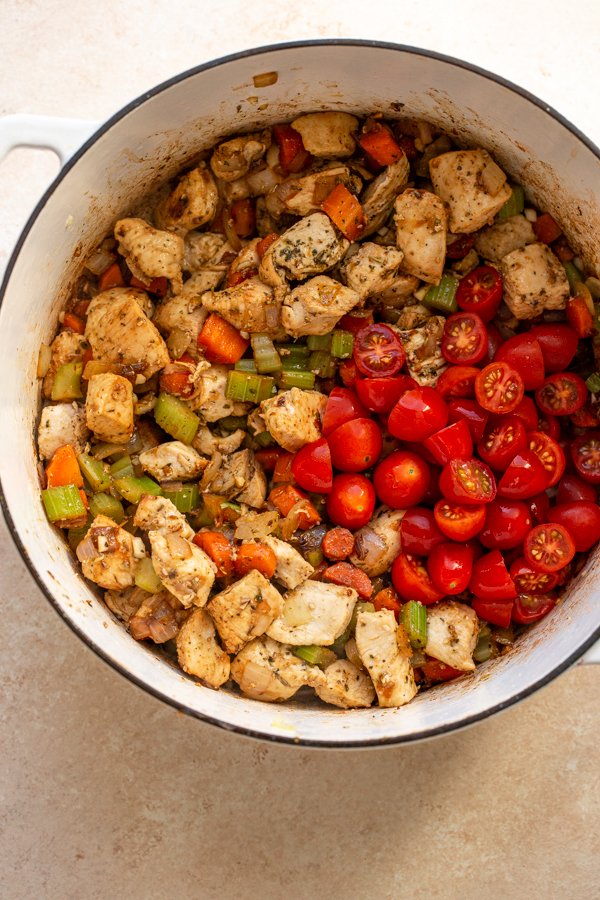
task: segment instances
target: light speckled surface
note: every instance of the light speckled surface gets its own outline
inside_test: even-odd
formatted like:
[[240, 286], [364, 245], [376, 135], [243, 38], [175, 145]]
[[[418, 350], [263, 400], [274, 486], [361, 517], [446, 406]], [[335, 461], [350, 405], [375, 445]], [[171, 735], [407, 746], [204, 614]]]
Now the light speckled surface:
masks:
[[[394, 750], [347, 753], [308, 752], [259, 744], [190, 721], [134, 688], [99, 661], [63, 625], [36, 588], [2, 527], [0, 534], [2, 629], [0, 895], [9, 898], [272, 898], [329, 895], [353, 898], [524, 896], [587, 898], [600, 893], [598, 799], [600, 794], [598, 736], [599, 669], [577, 667], [529, 701], [466, 732], [423, 745]], [[301, 12], [281, 12], [282, 3], [264, 0], [242, 16], [246, 5], [230, 0], [193, 6], [179, 0], [75, 5], [64, 0], [5, 0], [0, 55], [0, 113], [33, 112], [101, 119], [151, 85], [201, 61], [249, 46], [304, 37], [347, 36], [395, 40], [461, 56], [523, 84], [563, 112], [598, 142], [600, 134], [596, 89], [582, 84], [581, 72], [600, 74], [596, 48], [587, 36], [600, 25], [596, 4], [579, 0], [571, 5], [567, 24], [563, 4], [553, 1], [523, 5], [512, 0], [502, 3], [502, 18], [486, 4], [424, 2], [402, 14], [397, 3], [377, 3], [366, 16], [364, 3], [330, 0], [324, 12], [315, 0], [304, 0]], [[0, 267], [4, 264], [25, 217], [58, 167], [52, 154], [19, 149], [0, 165]]]

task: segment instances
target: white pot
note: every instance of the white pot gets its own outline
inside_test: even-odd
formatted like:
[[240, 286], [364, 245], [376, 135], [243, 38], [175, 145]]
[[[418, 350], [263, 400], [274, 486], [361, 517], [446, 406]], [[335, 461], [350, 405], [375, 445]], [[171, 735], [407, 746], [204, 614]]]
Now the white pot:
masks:
[[[148, 92], [105, 123], [66, 164], [37, 207], [17, 244], [5, 277], [0, 314], [0, 357], [2, 364], [2, 435], [0, 461], [4, 511], [15, 541], [38, 584], [58, 612], [80, 637], [113, 667], [150, 692], [188, 713], [228, 729], [277, 741], [323, 746], [346, 747], [402, 743], [444, 733], [482, 719], [535, 691], [575, 662], [600, 637], [599, 558], [591, 559], [558, 607], [506, 656], [478, 667], [476, 674], [424, 693], [404, 708], [343, 711], [308, 701], [271, 705], [199, 686], [146, 645], [134, 642], [80, 575], [76, 563], [56, 530], [47, 523], [40, 500], [33, 439], [41, 400], [36, 369], [39, 345], [50, 340], [57, 327], [58, 314], [86, 256], [119, 216], [127, 213], [152, 187], [175, 173], [200, 150], [232, 131], [246, 130], [289, 119], [302, 110], [393, 111], [432, 120], [463, 143], [486, 147], [529, 191], [535, 203], [557, 216], [594, 270], [600, 271], [600, 211], [593, 193], [600, 182], [600, 152], [572, 126], [525, 91], [461, 62], [415, 49], [368, 42], [328, 41], [277, 46], [235, 55], [194, 69]], [[92, 126], [70, 121], [41, 127], [33, 118], [0, 119], [0, 148], [20, 143], [55, 147], [64, 160], [71, 140]], [[279, 73], [276, 85], [256, 89], [252, 76], [272, 71]]]

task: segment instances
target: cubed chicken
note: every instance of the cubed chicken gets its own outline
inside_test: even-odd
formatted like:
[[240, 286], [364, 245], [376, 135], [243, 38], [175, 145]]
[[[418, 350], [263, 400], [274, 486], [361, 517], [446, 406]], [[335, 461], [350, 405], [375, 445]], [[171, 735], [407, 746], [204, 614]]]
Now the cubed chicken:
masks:
[[499, 263], [503, 257], [515, 250], [520, 249], [531, 243], [535, 243], [536, 239], [532, 225], [524, 215], [516, 215], [498, 222], [480, 232], [475, 239], [475, 249], [484, 259], [494, 263]]
[[283, 601], [280, 593], [259, 571], [253, 570], [236, 582], [211, 598], [207, 608], [214, 622], [224, 647], [230, 653], [238, 653], [244, 645], [253, 639], [264, 634], [276, 618], [280, 615]]
[[209, 462], [197, 453], [193, 448], [179, 441], [171, 441], [160, 444], [156, 447], [143, 452], [139, 456], [140, 466], [160, 482], [165, 481], [188, 481], [198, 478]]
[[220, 468], [208, 486], [211, 492], [231, 499], [235, 498], [240, 502], [259, 509], [265, 502], [267, 484], [265, 475], [252, 450], [245, 449], [237, 452], [228, 457], [223, 457]]
[[228, 376], [230, 369], [223, 365], [213, 365], [201, 372], [195, 383], [194, 395], [189, 400], [189, 405], [200, 414], [205, 422], [214, 422], [229, 415], [234, 415], [235, 403], [225, 395]]
[[441, 352], [441, 338], [444, 330], [445, 318], [441, 316], [431, 316], [420, 326], [409, 330], [398, 330], [406, 355], [406, 365], [409, 373], [420, 385], [434, 387], [440, 374], [446, 367], [446, 362]]
[[315, 157], [342, 157], [351, 156], [355, 150], [356, 144], [354, 136], [358, 129], [358, 121], [356, 117], [344, 112], [327, 111], [307, 114], [298, 117], [291, 123], [294, 130], [300, 133], [305, 149]]
[[228, 264], [234, 257], [236, 252], [230, 244], [225, 236], [218, 233], [193, 231], [186, 235], [184, 241], [184, 255], [183, 270], [193, 275], [210, 271], [217, 272], [219, 279], [223, 276]]
[[479, 624], [477, 615], [471, 607], [455, 601], [443, 601], [427, 608], [427, 641], [425, 649], [426, 654], [456, 669], [463, 671], [474, 671], [473, 652], [477, 643]]
[[335, 326], [339, 319], [360, 303], [359, 294], [354, 290], [327, 276], [316, 276], [293, 289], [286, 297], [281, 312], [281, 322], [287, 333], [293, 337], [328, 334]]
[[341, 275], [345, 283], [357, 293], [361, 301], [388, 289], [394, 284], [403, 259], [403, 252], [393, 247], [382, 246], [372, 242], [365, 242], [359, 246], [358, 250], [351, 256], [347, 256], [340, 266]]
[[511, 188], [507, 183], [505, 174], [484, 149], [451, 151], [430, 159], [429, 168], [434, 191], [449, 206], [449, 228], [454, 233], [470, 234], [478, 230], [491, 221], [511, 195]]
[[268, 629], [267, 633], [272, 639], [295, 646], [304, 645], [329, 646], [344, 632], [350, 622], [358, 596], [357, 592], [352, 588], [333, 584], [308, 580], [285, 595], [281, 614]]
[[300, 216], [306, 216], [314, 212], [320, 211], [322, 201], [336, 185], [341, 184], [352, 188], [357, 194], [362, 186], [362, 182], [346, 165], [332, 164], [318, 170], [290, 177], [269, 192], [265, 200], [265, 208], [268, 213], [278, 218], [285, 212]]
[[504, 284], [504, 299], [506, 304], [517, 319], [525, 320], [534, 318], [545, 310], [564, 309], [570, 294], [569, 283], [563, 266], [548, 246], [542, 243], [535, 243], [513, 251], [504, 257], [499, 265]]
[[384, 609], [377, 612], [362, 611], [358, 613], [356, 628], [356, 642], [358, 653], [373, 682], [380, 707], [399, 707], [409, 702], [417, 693], [413, 669], [410, 661], [411, 655], [404, 633], [400, 633], [393, 611]]
[[307, 663], [293, 654], [289, 648], [267, 637], [263, 636], [248, 643], [233, 660], [231, 664], [231, 676], [245, 695], [253, 699], [269, 702], [289, 699], [303, 686], [315, 687], [326, 683], [325, 675], [318, 667]]
[[274, 551], [276, 559], [275, 579], [289, 590], [295, 589], [313, 574], [315, 568], [289, 543], [269, 535], [262, 540]]
[[173, 191], [169, 195], [158, 207], [155, 214], [155, 218], [159, 227], [172, 231], [188, 231], [199, 228], [211, 220], [215, 215], [218, 204], [218, 191], [213, 177], [206, 163], [202, 162], [198, 166], [181, 177]]
[[268, 430], [276, 442], [285, 449], [292, 452], [321, 437], [321, 419], [327, 400], [326, 396], [316, 391], [293, 388], [260, 403], [260, 410]]
[[404, 271], [429, 283], [438, 284], [443, 272], [446, 252], [447, 215], [444, 203], [434, 194], [423, 190], [407, 189], [396, 199], [394, 216], [397, 246], [404, 254], [402, 265]]
[[201, 607], [206, 604], [215, 578], [216, 567], [202, 550], [178, 533], [151, 531], [148, 534], [152, 550], [152, 562], [156, 573], [167, 590], [180, 600], [184, 607], [188, 608], [192, 605]]
[[132, 365], [147, 379], [164, 367], [170, 360], [166, 344], [155, 326], [147, 317], [140, 302], [142, 292], [126, 288], [115, 288], [98, 294], [91, 302], [88, 311], [85, 335], [92, 347], [94, 359], [110, 363]]
[[133, 386], [127, 378], [107, 372], [92, 376], [89, 380], [85, 406], [87, 426], [99, 440], [117, 444], [128, 443], [134, 431], [134, 403]]
[[247, 134], [220, 143], [213, 152], [210, 161], [210, 166], [214, 174], [224, 181], [231, 182], [246, 175], [254, 163], [263, 157], [271, 144], [271, 134], [268, 129], [258, 133]]
[[51, 459], [57, 449], [67, 444], [72, 445], [77, 453], [83, 452], [89, 434], [89, 430], [86, 423], [85, 408], [74, 403], [61, 403], [47, 406], [42, 409], [38, 432], [38, 448], [42, 459]]
[[175, 596], [165, 590], [154, 594], [147, 594], [138, 608], [128, 621], [128, 629], [134, 640], [151, 640], [157, 644], [163, 644], [175, 637], [189, 614]]
[[383, 172], [374, 179], [365, 190], [361, 198], [361, 202], [367, 225], [362, 233], [363, 238], [373, 234], [382, 227], [390, 214], [397, 196], [407, 184], [410, 170], [407, 158], [404, 154], [398, 161], [386, 167]]
[[196, 286], [192, 282], [199, 276], [192, 276], [184, 285], [180, 293], [162, 302], [156, 309], [152, 322], [162, 331], [168, 335], [177, 332], [187, 337], [187, 348], [197, 349], [197, 340], [208, 313], [201, 304], [200, 298], [207, 289], [206, 282]]
[[189, 525], [185, 517], [175, 506], [172, 501], [164, 497], [144, 493], [137, 506], [133, 521], [134, 525], [144, 531], [156, 531], [163, 535], [171, 533], [177, 533], [188, 541], [194, 537], [194, 531]]
[[418, 288], [420, 283], [419, 279], [412, 275], [400, 274], [393, 281], [390, 287], [378, 294], [375, 299], [378, 304], [385, 308], [394, 309], [401, 309], [414, 303], [414, 293]]
[[116, 617], [127, 624], [129, 620], [137, 611], [141, 605], [142, 601], [142, 594], [139, 588], [132, 586], [121, 591], [107, 590], [104, 594], [104, 600], [107, 606]]
[[184, 243], [182, 238], [170, 232], [155, 229], [141, 218], [127, 218], [117, 221], [114, 230], [115, 239], [119, 242], [118, 251], [125, 259], [130, 270], [137, 278], [146, 283], [157, 277], [165, 277], [171, 281], [174, 293], [178, 293], [182, 286], [182, 265], [184, 257]]
[[252, 277], [236, 285], [220, 291], [210, 291], [202, 294], [202, 306], [210, 312], [216, 312], [235, 327], [246, 332], [257, 333], [276, 334], [280, 327], [280, 314], [281, 300], [274, 296], [273, 289], [256, 277]]
[[241, 429], [237, 429], [233, 432], [224, 436], [214, 435], [207, 426], [201, 425], [198, 430], [194, 439], [191, 445], [200, 453], [209, 457], [218, 452], [224, 455], [233, 453], [239, 448], [246, 438], [246, 432]]
[[69, 331], [62, 331], [55, 338], [50, 346], [51, 357], [49, 366], [43, 379], [43, 396], [48, 399], [51, 397], [53, 383], [57, 370], [63, 365], [74, 362], [80, 362], [89, 346], [87, 339], [82, 335]]
[[257, 248], [262, 238], [257, 237], [247, 242], [237, 254], [228, 267], [227, 276], [227, 283], [233, 284], [237, 281], [242, 281], [257, 274], [261, 258], [258, 253]]
[[406, 510], [391, 510], [386, 507], [381, 507], [377, 512], [369, 524], [355, 533], [355, 549], [350, 561], [359, 568], [366, 572], [369, 577], [377, 577], [389, 569], [401, 550], [400, 531], [401, 522]]
[[120, 591], [134, 584], [136, 564], [140, 555], [133, 536], [105, 515], [98, 515], [94, 519], [85, 537], [77, 547], [76, 554], [81, 564], [84, 576], [100, 586], [109, 590]]
[[286, 280], [302, 280], [310, 276], [322, 273], [336, 265], [342, 259], [350, 243], [338, 233], [327, 215], [318, 211], [297, 222], [284, 232], [267, 250], [263, 257], [258, 274], [263, 281], [274, 287], [285, 285]]
[[428, 308], [419, 303], [413, 303], [402, 308], [393, 329], [399, 331], [407, 331], [424, 326], [429, 319], [434, 315]]
[[182, 669], [189, 674], [194, 676], [211, 687], [218, 688], [230, 678], [230, 658], [222, 649], [217, 641], [215, 627], [209, 615], [202, 609], [195, 609], [180, 629], [176, 641], [178, 662]]
[[355, 708], [369, 708], [375, 699], [376, 693], [369, 675], [364, 671], [358, 668], [350, 660], [339, 659], [325, 668], [324, 673], [326, 681], [325, 685], [315, 685], [315, 691], [318, 697], [325, 702], [344, 709]]

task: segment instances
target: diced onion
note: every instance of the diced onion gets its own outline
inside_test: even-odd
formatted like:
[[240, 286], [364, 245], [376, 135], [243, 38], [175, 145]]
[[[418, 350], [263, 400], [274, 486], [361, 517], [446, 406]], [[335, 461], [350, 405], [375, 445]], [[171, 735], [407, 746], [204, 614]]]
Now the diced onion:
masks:
[[222, 464], [222, 455], [217, 450], [213, 455], [208, 465], [204, 471], [203, 476], [200, 482], [200, 490], [206, 490], [219, 472]]
[[523, 212], [524, 215], [527, 220], [532, 223], [537, 220], [537, 213], [534, 209], [530, 208], [525, 208]]
[[165, 535], [165, 539], [167, 546], [167, 550], [170, 555], [178, 559], [183, 560], [189, 559], [192, 555], [192, 549], [189, 542], [176, 533], [170, 533]]
[[354, 556], [363, 564], [370, 568], [376, 566], [387, 551], [386, 544], [383, 538], [379, 535], [369, 526], [365, 526], [356, 533], [355, 540]]
[[90, 536], [86, 536], [77, 546], [76, 554], [79, 561], [82, 562], [98, 557], [98, 552]]
[[283, 178], [268, 166], [246, 175], [246, 182], [250, 190], [251, 196], [259, 196], [267, 193], [273, 188], [282, 182]]
[[171, 357], [177, 359], [183, 355], [188, 348], [190, 341], [190, 337], [188, 333], [181, 329], [175, 328], [170, 332], [166, 342]]
[[97, 276], [101, 274], [108, 269], [115, 259], [114, 254], [110, 253], [103, 249], [99, 249], [90, 256], [86, 262], [86, 268], [93, 274]]
[[264, 538], [272, 533], [278, 525], [280, 519], [279, 514], [275, 511], [268, 511], [263, 513], [249, 513], [242, 516], [237, 520], [234, 535], [237, 540], [245, 541]]
[[44, 378], [49, 369], [52, 355], [50, 346], [44, 344], [41, 345], [38, 357], [37, 372], [37, 378]]

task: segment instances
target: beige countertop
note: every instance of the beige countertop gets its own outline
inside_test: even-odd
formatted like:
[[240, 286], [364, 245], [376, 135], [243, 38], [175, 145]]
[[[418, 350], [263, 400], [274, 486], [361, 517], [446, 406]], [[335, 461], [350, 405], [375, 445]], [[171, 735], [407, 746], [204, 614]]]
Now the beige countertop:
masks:
[[[2, 599], [0, 737], [0, 895], [8, 900], [87, 898], [126, 900], [346, 897], [350, 900], [396, 898], [538, 897], [577, 900], [600, 895], [598, 713], [600, 668], [577, 666], [528, 701], [465, 732], [421, 745], [365, 752], [308, 751], [257, 743], [188, 719], [129, 684], [92, 654], [61, 622], [36, 587], [1, 524], [0, 531], [0, 595]], [[504, 1], [501, 13], [490, 4], [422, 2], [414, 8], [391, 3], [365, 3], [305, 0], [298, 11], [280, 2], [261, 0], [251, 8], [236, 0], [197, 3], [153, 0], [94, 4], [51, 0], [3, 0], [0, 45], [0, 114], [27, 112], [101, 119], [150, 86], [204, 60], [253, 45], [308, 37], [343, 36], [394, 40], [461, 56], [523, 84], [563, 112], [598, 142], [600, 133], [597, 103], [598, 48], [590, 38], [600, 24], [596, 3], [576, 0], [565, 13], [563, 3]], [[19, 149], [0, 164], [0, 268], [5, 262], [26, 216], [59, 165], [50, 153]]]

